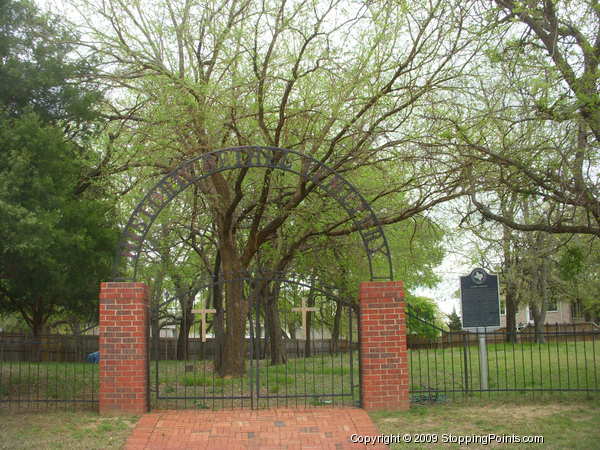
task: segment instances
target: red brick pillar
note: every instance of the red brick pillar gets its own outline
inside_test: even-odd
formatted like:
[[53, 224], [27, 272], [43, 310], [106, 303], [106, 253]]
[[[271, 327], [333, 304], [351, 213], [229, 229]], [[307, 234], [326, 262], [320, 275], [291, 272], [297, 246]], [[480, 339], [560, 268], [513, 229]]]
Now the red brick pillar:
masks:
[[117, 414], [121, 413], [140, 414], [149, 410], [148, 380], [148, 322], [149, 318], [148, 289], [144, 283], [130, 282], [101, 282], [100, 295], [99, 326], [99, 348], [100, 352], [99, 375], [99, 414]]
[[409, 376], [404, 295], [402, 282], [365, 282], [360, 284], [360, 342], [361, 402], [363, 408], [367, 410], [383, 409], [388, 410], [404, 410], [409, 408]]

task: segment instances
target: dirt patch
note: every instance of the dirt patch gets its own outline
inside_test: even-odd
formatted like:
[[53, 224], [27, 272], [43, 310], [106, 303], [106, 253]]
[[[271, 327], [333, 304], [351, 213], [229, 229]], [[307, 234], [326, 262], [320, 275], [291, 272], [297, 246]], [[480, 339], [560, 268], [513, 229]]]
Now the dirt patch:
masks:
[[117, 429], [121, 430], [126, 429], [130, 430], [134, 428], [137, 421], [136, 419], [131, 419], [127, 417], [100, 417], [93, 421], [86, 424], [82, 424], [78, 425], [79, 430], [102, 431], [107, 431], [113, 429]]

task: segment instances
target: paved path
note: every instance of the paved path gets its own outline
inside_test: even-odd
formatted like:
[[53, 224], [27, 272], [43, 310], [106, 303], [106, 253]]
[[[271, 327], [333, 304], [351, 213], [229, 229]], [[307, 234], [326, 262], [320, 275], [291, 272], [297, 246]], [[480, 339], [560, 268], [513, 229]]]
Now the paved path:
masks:
[[[355, 444], [349, 441], [352, 434], [375, 436], [379, 434], [374, 424], [364, 410], [352, 408], [315, 408], [305, 409], [244, 410], [212, 411], [181, 410], [173, 411], [158, 411], [146, 414], [141, 417], [125, 446], [125, 450], [150, 449], [213, 449], [217, 450], [258, 449], [329, 449], [333, 450], [365, 448], [364, 444]], [[372, 449], [388, 449], [385, 445], [368, 446]]]

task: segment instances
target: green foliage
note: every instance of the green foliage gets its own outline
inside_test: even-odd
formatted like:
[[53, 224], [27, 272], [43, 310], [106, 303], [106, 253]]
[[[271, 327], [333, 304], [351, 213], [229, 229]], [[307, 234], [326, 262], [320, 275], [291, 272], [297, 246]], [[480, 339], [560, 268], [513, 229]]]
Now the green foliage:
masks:
[[454, 307], [452, 313], [448, 315], [448, 320], [447, 324], [450, 331], [458, 331], [462, 330], [462, 324], [460, 316], [457, 314], [455, 309]]
[[581, 273], [584, 269], [585, 254], [582, 248], [577, 246], [569, 246], [563, 251], [559, 261], [560, 276], [564, 280], [571, 281], [575, 279], [577, 275]]
[[0, 157], [0, 271], [2, 275], [1, 288], [4, 300], [1, 307], [4, 312], [20, 312], [32, 328], [41, 327], [52, 314], [64, 309], [88, 315], [93, 313], [99, 281], [108, 277], [117, 232], [109, 222], [110, 203], [87, 194], [75, 195], [74, 191], [80, 174], [84, 168], [78, 158], [75, 146], [65, 140], [63, 133], [55, 127], [44, 125], [34, 112], [18, 118], [0, 120], [0, 146], [3, 150]]
[[407, 316], [408, 328], [409, 334], [433, 338], [438, 336], [443, 325], [440, 319], [440, 313], [435, 301], [429, 298], [417, 296], [410, 294], [406, 294], [406, 300], [409, 307]]
[[45, 122], [69, 124], [70, 133], [87, 130], [93, 125], [92, 119], [97, 115], [93, 107], [101, 96], [100, 91], [87, 81], [94, 72], [92, 61], [80, 58], [74, 60], [71, 55], [76, 36], [65, 27], [57, 18], [41, 14], [32, 2], [25, 0], [5, 0], [0, 2], [0, 68], [0, 104], [3, 111], [10, 117], [19, 117], [27, 111], [33, 111]]
[[72, 58], [73, 46], [65, 43], [72, 37], [55, 18], [40, 15], [31, 2], [4, 1], [0, 3], [0, 62], [0, 176], [0, 313], [19, 313], [37, 335], [53, 314], [59, 313], [80, 315], [88, 320], [96, 314], [98, 282], [108, 277], [117, 233], [111, 222], [112, 201], [104, 199], [102, 190], [94, 186], [82, 190], [82, 181], [90, 169], [85, 162], [96, 115], [94, 106], [102, 94], [80, 78], [93, 74], [88, 62]]
[[590, 320], [596, 320], [600, 315], [600, 260], [597, 240], [588, 241], [576, 236], [572, 243], [563, 250], [558, 259], [558, 270], [560, 278], [564, 283], [565, 298], [581, 303], [585, 312]]

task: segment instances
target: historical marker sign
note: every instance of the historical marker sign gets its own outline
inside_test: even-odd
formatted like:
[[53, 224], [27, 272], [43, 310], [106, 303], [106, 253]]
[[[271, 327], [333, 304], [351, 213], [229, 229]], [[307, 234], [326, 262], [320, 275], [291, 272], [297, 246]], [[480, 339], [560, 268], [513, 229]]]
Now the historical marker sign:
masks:
[[463, 329], [492, 328], [500, 328], [500, 314], [499, 291], [498, 276], [489, 274], [483, 268], [475, 268], [469, 275], [460, 277], [461, 289], [461, 295], [462, 317]]

